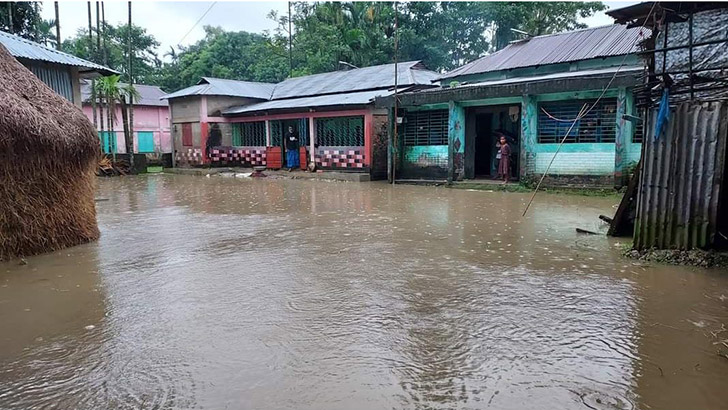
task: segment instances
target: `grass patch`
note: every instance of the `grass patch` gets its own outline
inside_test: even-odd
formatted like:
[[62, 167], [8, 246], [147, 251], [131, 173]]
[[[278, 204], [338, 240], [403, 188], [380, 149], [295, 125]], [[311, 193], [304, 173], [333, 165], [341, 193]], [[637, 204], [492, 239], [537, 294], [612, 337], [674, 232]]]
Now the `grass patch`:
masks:
[[163, 172], [163, 167], [161, 166], [148, 166], [146, 170], [147, 173], [159, 173]]
[[[454, 189], [467, 189], [483, 191], [505, 192], [528, 193], [533, 192], [534, 188], [525, 184], [509, 184], [487, 183], [468, 182], [464, 183], [461, 182], [448, 186]], [[593, 197], [618, 197], [621, 193], [613, 189], [605, 188], [576, 188], [560, 187], [556, 188], [550, 187], [545, 188], [543, 187], [539, 190], [546, 193], [575, 195]]]

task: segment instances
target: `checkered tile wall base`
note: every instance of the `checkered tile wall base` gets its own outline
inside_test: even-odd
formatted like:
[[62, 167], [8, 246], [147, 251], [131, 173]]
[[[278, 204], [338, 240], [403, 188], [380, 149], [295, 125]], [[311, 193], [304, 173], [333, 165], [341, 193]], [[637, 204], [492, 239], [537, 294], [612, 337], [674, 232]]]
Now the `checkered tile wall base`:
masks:
[[232, 147], [218, 146], [211, 149], [211, 161], [213, 165], [222, 166], [234, 165], [245, 166], [266, 166], [266, 147]]
[[181, 150], [177, 152], [176, 160], [178, 164], [185, 166], [203, 165], [202, 150], [198, 148], [187, 148]]
[[350, 168], [354, 169], [361, 168], [365, 168], [365, 164], [364, 147], [355, 147], [339, 149], [335, 148], [324, 148], [318, 148], [315, 159], [317, 167], [326, 168]]

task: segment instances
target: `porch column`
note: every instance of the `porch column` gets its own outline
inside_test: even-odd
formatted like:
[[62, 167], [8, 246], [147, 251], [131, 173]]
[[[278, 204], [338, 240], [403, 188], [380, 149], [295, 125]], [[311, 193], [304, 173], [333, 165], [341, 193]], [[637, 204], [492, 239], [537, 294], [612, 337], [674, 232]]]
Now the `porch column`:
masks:
[[454, 101], [449, 101], [448, 147], [448, 173], [447, 180], [449, 184], [456, 180], [462, 180], [464, 173], [465, 132], [465, 111], [463, 107]]
[[394, 171], [396, 164], [394, 160], [395, 157], [394, 154], [393, 136], [394, 132], [394, 122], [396, 119], [394, 112], [394, 108], [390, 107], [388, 110], [388, 130], [387, 153], [387, 179], [389, 183], [393, 183]]
[[520, 174], [522, 179], [527, 180], [531, 176], [532, 167], [535, 162], [538, 130], [537, 126], [538, 110], [538, 103], [533, 95], [525, 95], [522, 97], [521, 118], [521, 136], [520, 159]]
[[266, 147], [270, 147], [272, 138], [271, 137], [271, 131], [270, 120], [265, 120], [265, 127], [266, 139], [265, 141]]
[[630, 164], [629, 161], [629, 153], [631, 148], [634, 126], [632, 122], [624, 119], [624, 114], [633, 114], [633, 98], [632, 93], [627, 91], [626, 87], [620, 87], [618, 91], [616, 113], [615, 142], [614, 186], [620, 188], [625, 184]]
[[371, 173], [372, 159], [372, 144], [373, 118], [373, 114], [371, 109], [364, 115], [364, 143], [365, 145], [364, 150], [365, 154], [364, 165], [370, 167], [370, 171]]
[[200, 141], [202, 156], [202, 163], [204, 164], [209, 163], [206, 150], [206, 145], [208, 134], [208, 120], [207, 101], [206, 96], [202, 96], [200, 103]]
[[309, 164], [315, 167], [315, 154], [316, 156], [315, 147], [315, 141], [316, 137], [315, 128], [315, 118], [311, 115], [309, 115], [309, 155]]

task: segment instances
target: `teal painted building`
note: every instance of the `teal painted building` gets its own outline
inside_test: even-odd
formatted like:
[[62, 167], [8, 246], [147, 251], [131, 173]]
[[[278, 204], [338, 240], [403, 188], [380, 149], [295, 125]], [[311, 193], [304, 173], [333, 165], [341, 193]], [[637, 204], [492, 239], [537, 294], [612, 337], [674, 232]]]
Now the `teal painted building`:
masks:
[[[650, 36], [644, 29], [613, 25], [529, 38], [514, 42], [501, 50], [442, 75], [439, 88], [400, 94], [397, 134], [392, 138], [391, 177], [398, 179], [460, 180], [493, 177], [496, 172], [497, 135], [506, 135], [512, 147], [512, 178], [531, 179], [541, 176], [553, 161], [546, 180], [552, 185], [604, 186], [621, 186], [640, 157], [642, 128], [623, 116], [636, 114], [632, 87], [639, 84], [644, 67], [636, 53], [640, 41]], [[574, 126], [556, 157], [554, 153], [581, 109], [589, 110]], [[380, 104], [392, 107], [392, 98], [380, 100]]]

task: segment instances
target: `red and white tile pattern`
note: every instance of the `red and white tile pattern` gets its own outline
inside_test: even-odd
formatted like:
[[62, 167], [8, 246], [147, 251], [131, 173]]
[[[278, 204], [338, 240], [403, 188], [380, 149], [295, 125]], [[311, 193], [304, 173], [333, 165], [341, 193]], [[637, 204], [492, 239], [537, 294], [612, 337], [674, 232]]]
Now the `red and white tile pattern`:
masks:
[[318, 167], [325, 168], [339, 168], [360, 169], [365, 167], [364, 147], [356, 147], [352, 148], [339, 149], [327, 148], [322, 148], [317, 151], [315, 160]]
[[213, 165], [229, 165], [252, 166], [266, 166], [266, 147], [220, 147], [213, 147], [211, 151], [211, 161]]

